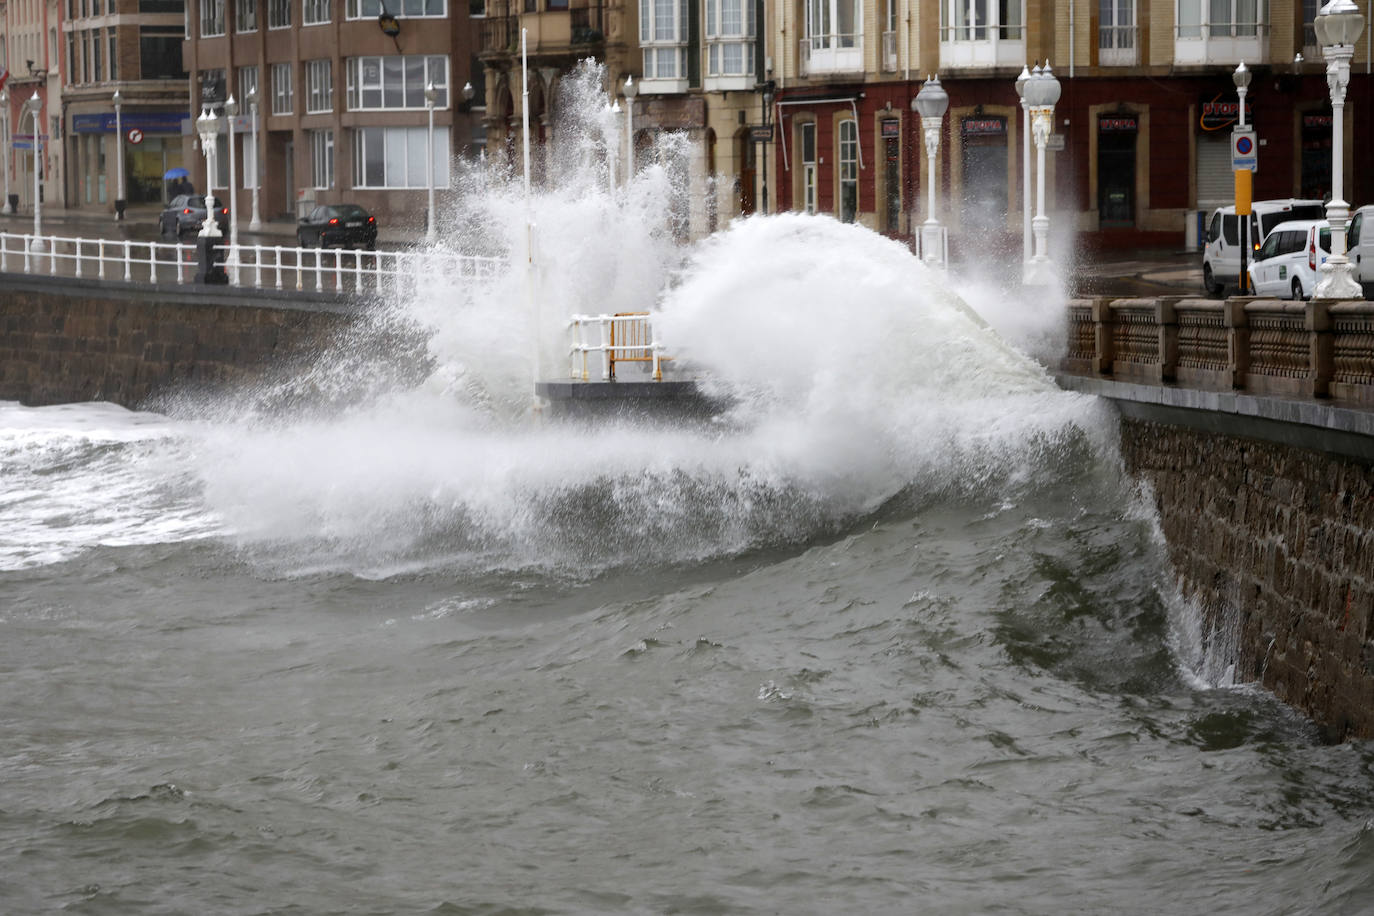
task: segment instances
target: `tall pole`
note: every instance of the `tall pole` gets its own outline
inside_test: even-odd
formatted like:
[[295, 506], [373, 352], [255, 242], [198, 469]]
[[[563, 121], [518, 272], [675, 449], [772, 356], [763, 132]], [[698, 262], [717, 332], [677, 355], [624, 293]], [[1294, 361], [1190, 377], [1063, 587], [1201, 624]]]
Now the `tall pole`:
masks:
[[42, 103], [36, 88], [31, 98], [25, 103], [32, 116], [33, 128], [33, 165], [34, 185], [33, 196], [34, 218], [34, 237], [30, 250], [41, 252], [48, 248], [42, 237], [41, 216], [42, 203], [41, 198], [40, 173], [42, 161], [41, 138], [41, 122], [40, 118]]
[[431, 80], [425, 87], [424, 94], [428, 120], [427, 190], [427, 211], [425, 243], [432, 245], [436, 242], [435, 211], [434, 127], [434, 109], [436, 97], [436, 91]]
[[115, 202], [116, 221], [121, 223], [124, 219], [126, 205], [125, 186], [125, 172], [123, 151], [124, 145], [124, 135], [122, 129], [122, 95], [118, 89], [113, 93], [113, 100], [116, 118], [117, 184], [117, 194]]
[[239, 106], [231, 93], [227, 99], [224, 106], [229, 165], [229, 221], [230, 235], [228, 261], [232, 268], [234, 285], [238, 285], [239, 275], [238, 231], [236, 215], [236, 200], [237, 196], [236, 179], [236, 158], [234, 134], [235, 121]]
[[536, 415], [542, 410], [537, 387], [541, 372], [540, 315], [535, 260], [533, 226], [530, 192], [530, 165], [531, 159], [529, 117], [529, 74], [527, 62], [527, 29], [521, 28], [522, 98], [523, 184], [526, 218], [526, 254], [527, 260], [526, 279], [532, 319], [533, 366], [532, 409]]
[[634, 172], [633, 123], [634, 111], [633, 106], [638, 89], [634, 84], [632, 75], [627, 75], [623, 89], [626, 100], [626, 115], [625, 119], [626, 131], [626, 187], [628, 188], [633, 178]]
[[0, 213], [7, 214], [14, 214], [14, 209], [11, 204], [10, 173], [12, 165], [13, 151], [13, 145], [10, 127], [9, 90], [0, 89], [0, 138], [5, 142], [5, 157], [3, 165], [4, 179], [4, 197], [3, 206], [0, 206]]
[[1364, 27], [1363, 16], [1350, 0], [1331, 0], [1319, 11], [1314, 23], [1327, 62], [1327, 79], [1332, 109], [1332, 178], [1331, 199], [1327, 205], [1327, 216], [1331, 232], [1331, 254], [1320, 269], [1320, 276], [1314, 295], [1324, 299], [1363, 299], [1362, 287], [1352, 275], [1352, 266], [1348, 258], [1346, 230], [1349, 218], [1349, 203], [1344, 199], [1343, 176], [1344, 144], [1343, 136], [1344, 105], [1350, 74], [1350, 64], [1358, 38]]
[[249, 227], [250, 231], [257, 231], [261, 229], [261, 221], [259, 213], [259, 192], [261, 161], [258, 137], [258, 95], [256, 85], [250, 91], [247, 99], [250, 108], [252, 132], [253, 166], [251, 197], [251, 215]]
[[1017, 90], [1023, 115], [1022, 120], [1022, 157], [1023, 265], [1030, 260], [1032, 232], [1031, 221], [1031, 140], [1030, 107], [1024, 96], [1024, 83], [1032, 77], [1027, 66], [1023, 65], [1023, 69], [1016, 82]]

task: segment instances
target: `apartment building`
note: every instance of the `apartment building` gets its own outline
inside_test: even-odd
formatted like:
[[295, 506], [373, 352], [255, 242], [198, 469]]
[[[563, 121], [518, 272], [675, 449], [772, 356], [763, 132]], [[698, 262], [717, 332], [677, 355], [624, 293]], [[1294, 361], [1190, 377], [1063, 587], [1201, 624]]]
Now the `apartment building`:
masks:
[[[450, 157], [473, 153], [483, 143], [481, 71], [476, 62], [469, 6], [459, 0], [189, 0], [183, 55], [190, 79], [190, 110], [221, 112], [232, 95], [238, 114], [224, 118], [210, 188], [222, 192], [229, 185], [229, 137], [233, 141], [238, 212], [247, 214], [252, 186], [258, 183], [262, 219], [288, 218], [315, 204], [348, 201], [363, 205], [385, 226], [417, 228], [423, 225], [431, 154], [437, 189], [451, 186]], [[205, 167], [196, 137], [187, 135], [182, 148], [202, 190]], [[432, 87], [433, 147], [430, 140], [427, 87]]]
[[[34, 169], [38, 171], [38, 191], [43, 201], [49, 202], [60, 195], [62, 158], [58, 145], [62, 130], [59, 98], [61, 77], [58, 36], [61, 25], [61, 11], [57, 0], [0, 0], [0, 66], [7, 74], [0, 92], [4, 99], [0, 107], [0, 131], [8, 131], [4, 148], [4, 166], [8, 176], [9, 192], [21, 208], [31, 207], [34, 194]], [[27, 104], [36, 94], [40, 103], [36, 117]]]

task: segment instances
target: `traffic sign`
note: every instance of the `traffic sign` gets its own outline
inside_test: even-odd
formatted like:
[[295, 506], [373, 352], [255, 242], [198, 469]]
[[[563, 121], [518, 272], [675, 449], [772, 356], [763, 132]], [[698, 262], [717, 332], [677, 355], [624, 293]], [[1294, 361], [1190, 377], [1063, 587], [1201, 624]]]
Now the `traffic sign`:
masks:
[[1232, 131], [1231, 139], [1232, 145], [1232, 171], [1243, 170], [1258, 171], [1258, 159], [1257, 155], [1258, 143], [1255, 130], [1251, 128], [1237, 128]]
[[140, 144], [144, 136], [142, 131], [137, 128], [132, 128], [127, 133], [127, 138], [129, 143], [135, 145]]

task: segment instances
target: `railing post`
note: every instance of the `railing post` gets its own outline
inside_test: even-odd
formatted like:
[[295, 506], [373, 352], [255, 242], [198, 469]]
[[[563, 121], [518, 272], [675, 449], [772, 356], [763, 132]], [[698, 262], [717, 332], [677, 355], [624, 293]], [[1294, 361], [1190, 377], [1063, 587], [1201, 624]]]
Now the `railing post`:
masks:
[[7, 271], [8, 246], [8, 233], [0, 232], [0, 271]]
[[274, 246], [275, 268], [275, 275], [276, 279], [275, 288], [280, 291], [283, 287], [282, 247], [278, 246]]
[[1161, 381], [1173, 381], [1176, 377], [1176, 371], [1178, 359], [1178, 324], [1174, 304], [1183, 297], [1174, 297], [1161, 297], [1156, 300], [1155, 320], [1158, 326], [1158, 349], [1160, 360], [1160, 373]]
[[100, 239], [98, 246], [98, 278], [102, 280], [105, 279], [105, 239]]
[[1245, 308], [1246, 300], [1232, 298], [1224, 301], [1222, 314], [1223, 324], [1226, 330], [1228, 350], [1228, 369], [1233, 389], [1242, 390], [1246, 387], [1246, 379], [1250, 363], [1248, 318]]
[[124, 276], [123, 278], [126, 283], [131, 281], [131, 242], [126, 238], [123, 243], [124, 257]]
[[1309, 334], [1309, 368], [1310, 394], [1314, 397], [1330, 397], [1330, 386], [1334, 372], [1334, 339], [1331, 328], [1329, 309], [1332, 300], [1313, 300], [1306, 302], [1305, 315], [1305, 326]]
[[612, 356], [611, 349], [614, 345], [614, 330], [613, 319], [603, 313], [599, 318], [601, 338], [602, 367], [603, 371], [602, 376], [604, 382], [611, 379]]
[[1092, 319], [1094, 326], [1094, 346], [1093, 371], [1102, 375], [1109, 375], [1113, 373], [1114, 351], [1114, 321], [1110, 300], [1100, 297], [1092, 303]]
[[22, 236], [24, 248], [24, 273], [32, 273], [31, 236], [26, 235]]
[[149, 260], [149, 283], [156, 285], [157, 281], [157, 242], [148, 242]]

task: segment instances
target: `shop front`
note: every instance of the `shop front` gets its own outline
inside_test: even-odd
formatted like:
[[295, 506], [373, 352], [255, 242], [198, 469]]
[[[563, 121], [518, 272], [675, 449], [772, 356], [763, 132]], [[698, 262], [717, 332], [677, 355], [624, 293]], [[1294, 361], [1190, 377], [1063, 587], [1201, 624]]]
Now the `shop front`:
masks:
[[73, 114], [69, 134], [73, 202], [78, 207], [111, 207], [118, 194], [117, 166], [118, 150], [116, 144], [122, 140], [125, 177], [125, 195], [129, 205], [165, 203], [169, 198], [170, 183], [163, 179], [168, 170], [184, 166], [182, 136], [188, 116], [184, 111], [170, 112], [124, 111], [118, 120], [113, 112]]

